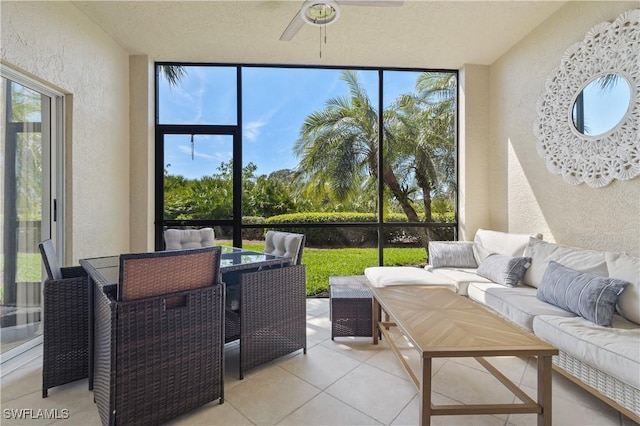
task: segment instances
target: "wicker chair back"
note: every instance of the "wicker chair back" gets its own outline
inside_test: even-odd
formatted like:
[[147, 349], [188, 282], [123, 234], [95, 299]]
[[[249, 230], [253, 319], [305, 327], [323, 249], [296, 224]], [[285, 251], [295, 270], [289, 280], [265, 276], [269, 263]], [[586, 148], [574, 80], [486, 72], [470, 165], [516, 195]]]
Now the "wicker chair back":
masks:
[[202, 248], [145, 253], [120, 254], [119, 271], [118, 300], [127, 301], [199, 288], [213, 285], [219, 282], [221, 251], [221, 247], [206, 247]]
[[39, 247], [48, 277], [51, 280], [59, 280], [63, 278], [58, 259], [52, 242], [50, 239], [46, 239], [39, 244]]

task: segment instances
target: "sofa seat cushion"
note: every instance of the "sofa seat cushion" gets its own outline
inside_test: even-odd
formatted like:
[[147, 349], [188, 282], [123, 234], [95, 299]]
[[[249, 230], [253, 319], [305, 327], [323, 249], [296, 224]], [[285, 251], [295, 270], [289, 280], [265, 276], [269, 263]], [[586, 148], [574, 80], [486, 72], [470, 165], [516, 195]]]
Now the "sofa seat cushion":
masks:
[[492, 281], [486, 278], [477, 275], [475, 268], [434, 268], [433, 271], [436, 274], [441, 275], [454, 282], [458, 293], [464, 296], [468, 296], [468, 286], [472, 283], [476, 282], [481, 283], [492, 283]]
[[583, 318], [579, 317], [568, 318], [550, 315], [542, 315], [535, 318], [533, 325], [534, 334], [564, 352], [640, 390], [640, 326], [624, 319], [618, 315], [614, 315], [613, 323], [611, 328], [598, 326]]
[[479, 302], [495, 311], [509, 320], [532, 332], [534, 318], [538, 315], [553, 315], [565, 317], [573, 317], [575, 314], [539, 300], [536, 296], [537, 289], [529, 286], [521, 286], [513, 288], [507, 287], [494, 283], [471, 283], [468, 288], [468, 297]]
[[439, 274], [435, 274], [432, 270], [416, 267], [406, 267], [396, 266], [386, 267], [369, 267], [365, 269], [364, 273], [370, 283], [374, 287], [381, 287], [397, 285], [444, 285], [454, 291], [458, 290], [455, 282]]

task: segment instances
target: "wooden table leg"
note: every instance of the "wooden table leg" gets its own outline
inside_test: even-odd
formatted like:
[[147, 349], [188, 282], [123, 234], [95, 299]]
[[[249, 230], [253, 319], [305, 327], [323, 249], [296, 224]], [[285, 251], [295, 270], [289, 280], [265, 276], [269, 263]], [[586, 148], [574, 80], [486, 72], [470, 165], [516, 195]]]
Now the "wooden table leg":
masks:
[[376, 345], [378, 344], [379, 332], [379, 317], [378, 313], [380, 309], [379, 303], [375, 297], [372, 297], [372, 330], [373, 344]]
[[422, 377], [420, 385], [420, 400], [419, 421], [422, 426], [429, 426], [431, 418], [431, 384], [432, 362], [432, 358], [422, 358]]
[[537, 422], [538, 426], [550, 426], [552, 421], [552, 356], [537, 356], [538, 384], [537, 383], [538, 394], [538, 403], [542, 410], [537, 417]]

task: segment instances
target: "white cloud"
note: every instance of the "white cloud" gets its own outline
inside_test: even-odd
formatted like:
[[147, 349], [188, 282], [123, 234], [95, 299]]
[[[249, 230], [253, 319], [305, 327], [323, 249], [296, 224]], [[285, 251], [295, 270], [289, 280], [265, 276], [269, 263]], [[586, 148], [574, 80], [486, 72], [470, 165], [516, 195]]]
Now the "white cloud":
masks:
[[[197, 151], [197, 149], [194, 149], [194, 157], [202, 158], [204, 159], [211, 160], [215, 160], [216, 156], [211, 155], [203, 153]], [[186, 145], [179, 145], [178, 148], [180, 152], [186, 153], [191, 156], [191, 147]]]
[[267, 122], [263, 120], [256, 120], [258, 121], [251, 122], [246, 124], [243, 131], [243, 135], [247, 140], [252, 142], [256, 140], [260, 134], [261, 128], [265, 126]]

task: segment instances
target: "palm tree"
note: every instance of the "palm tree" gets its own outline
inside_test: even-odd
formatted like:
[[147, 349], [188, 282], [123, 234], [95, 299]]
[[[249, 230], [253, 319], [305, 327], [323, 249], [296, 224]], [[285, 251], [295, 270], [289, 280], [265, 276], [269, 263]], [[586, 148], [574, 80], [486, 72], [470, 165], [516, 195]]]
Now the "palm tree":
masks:
[[[420, 222], [417, 203], [421, 199], [426, 221], [431, 221], [431, 195], [446, 190], [453, 190], [453, 150], [455, 146], [453, 142], [455, 95], [455, 79], [446, 74], [434, 76], [428, 75], [417, 80], [418, 94], [401, 96], [392, 106], [383, 112], [385, 139], [385, 163], [378, 168], [378, 115], [366, 92], [358, 80], [357, 72], [345, 69], [340, 76], [347, 84], [351, 95], [329, 99], [324, 110], [315, 112], [308, 116], [302, 126], [300, 136], [293, 149], [300, 160], [299, 169], [307, 178], [307, 186], [320, 189], [322, 195], [330, 194], [337, 202], [363, 193], [368, 188], [375, 188], [379, 173], [387, 189], [396, 201], [410, 222]], [[429, 228], [419, 228], [418, 232], [425, 248], [430, 238]], [[450, 87], [452, 80], [454, 85], [453, 92]], [[376, 193], [370, 190], [367, 194]]]
[[299, 138], [294, 145], [294, 152], [301, 159], [298, 168], [308, 180], [309, 187], [319, 189], [317, 196], [326, 196], [341, 201], [359, 192], [367, 181], [377, 177], [377, 148], [378, 128], [377, 113], [360, 82], [356, 72], [349, 70], [342, 72], [341, 79], [347, 83], [351, 95], [329, 99], [324, 110], [315, 112], [308, 116], [302, 126]]
[[160, 75], [164, 76], [164, 77], [168, 82], [171, 86], [177, 87], [180, 81], [185, 74], [186, 70], [184, 66], [178, 65], [159, 65], [158, 67]]

